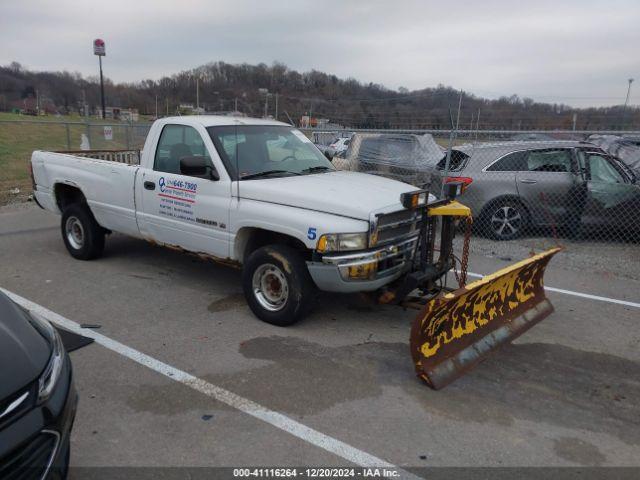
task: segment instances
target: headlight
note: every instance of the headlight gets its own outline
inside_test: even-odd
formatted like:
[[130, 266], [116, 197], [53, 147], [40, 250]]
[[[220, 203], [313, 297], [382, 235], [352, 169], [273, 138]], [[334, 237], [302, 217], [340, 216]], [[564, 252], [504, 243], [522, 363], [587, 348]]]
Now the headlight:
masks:
[[329, 252], [360, 250], [367, 248], [367, 232], [361, 233], [326, 234], [321, 236], [317, 243], [317, 251], [322, 253]]
[[64, 347], [58, 333], [48, 321], [40, 318], [36, 315], [29, 313], [32, 322], [39, 331], [50, 343], [52, 348], [52, 352], [46, 367], [39, 380], [38, 404], [44, 401], [50, 396], [60, 377], [64, 361]]

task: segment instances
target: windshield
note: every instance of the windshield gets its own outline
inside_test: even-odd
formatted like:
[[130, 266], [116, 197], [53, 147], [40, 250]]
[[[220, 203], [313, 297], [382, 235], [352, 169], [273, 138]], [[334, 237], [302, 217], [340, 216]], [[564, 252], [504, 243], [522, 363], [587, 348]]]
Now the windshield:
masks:
[[272, 176], [283, 176], [316, 173], [335, 170], [331, 163], [302, 132], [292, 127], [286, 126], [256, 125], [248, 126], [239, 125], [237, 126], [228, 126], [208, 127], [208, 132], [230, 175], [234, 179], [266, 178]]

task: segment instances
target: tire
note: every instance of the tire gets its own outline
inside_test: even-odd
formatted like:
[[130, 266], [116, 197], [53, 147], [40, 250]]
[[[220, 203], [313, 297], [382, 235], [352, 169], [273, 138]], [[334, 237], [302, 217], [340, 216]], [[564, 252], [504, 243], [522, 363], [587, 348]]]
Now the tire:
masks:
[[62, 215], [61, 226], [61, 232], [64, 243], [68, 251], [74, 258], [82, 260], [89, 260], [97, 258], [101, 256], [103, 252], [105, 243], [105, 231], [96, 221], [91, 212], [86, 204], [72, 204], [65, 208]]
[[296, 250], [284, 245], [270, 245], [258, 249], [249, 256], [243, 268], [242, 281], [245, 298], [253, 313], [260, 319], [268, 323], [279, 326], [288, 326], [294, 324], [305, 316], [309, 309], [314, 295], [315, 288], [303, 258]]
[[488, 206], [483, 213], [481, 227], [482, 233], [491, 238], [497, 240], [511, 240], [520, 237], [529, 225], [529, 214], [522, 204], [513, 200], [503, 200], [494, 203]]

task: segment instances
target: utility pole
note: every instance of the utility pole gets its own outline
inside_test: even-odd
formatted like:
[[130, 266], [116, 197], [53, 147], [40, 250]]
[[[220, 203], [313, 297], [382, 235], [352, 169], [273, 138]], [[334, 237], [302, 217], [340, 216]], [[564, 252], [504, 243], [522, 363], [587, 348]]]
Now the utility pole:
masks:
[[267, 88], [259, 88], [258, 90], [260, 94], [265, 95], [264, 115], [263, 119], [264, 118], [267, 118], [268, 108], [268, 98], [270, 94]]
[[199, 78], [196, 78], [196, 106], [199, 112]]
[[155, 98], [155, 119], [158, 119], [158, 95], [156, 95]]
[[169, 101], [167, 97], [166, 100], [166, 116], [169, 116]]
[[238, 100], [236, 96], [234, 99], [234, 111], [237, 112], [238, 112]]
[[278, 93], [276, 93], [275, 96], [275, 119], [277, 122], [278, 118]]

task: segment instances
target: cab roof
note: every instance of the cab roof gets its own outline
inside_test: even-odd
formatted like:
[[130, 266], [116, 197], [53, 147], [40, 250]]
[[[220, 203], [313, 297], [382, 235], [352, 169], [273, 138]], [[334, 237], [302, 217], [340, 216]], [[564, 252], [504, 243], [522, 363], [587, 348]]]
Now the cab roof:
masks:
[[245, 117], [238, 117], [214, 115], [190, 115], [186, 116], [163, 117], [157, 121], [163, 124], [167, 124], [176, 123], [186, 125], [200, 125], [205, 127], [220, 126], [247, 125], [248, 126], [253, 125], [292, 126], [289, 124], [270, 119], [265, 119]]

